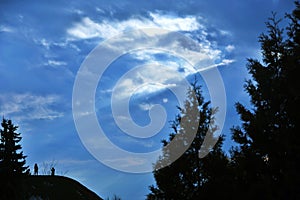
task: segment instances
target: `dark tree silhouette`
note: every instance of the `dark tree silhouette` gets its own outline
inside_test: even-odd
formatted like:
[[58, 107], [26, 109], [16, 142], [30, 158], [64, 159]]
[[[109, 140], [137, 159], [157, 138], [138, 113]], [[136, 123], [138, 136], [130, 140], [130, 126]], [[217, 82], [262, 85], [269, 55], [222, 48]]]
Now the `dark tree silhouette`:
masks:
[[300, 175], [299, 171], [300, 167], [300, 163], [299, 114], [299, 109], [300, 81], [299, 77], [300, 71], [300, 50], [299, 52], [300, 32], [299, 20], [300, 18], [300, 5], [296, 1], [296, 8], [292, 14], [286, 16], [290, 23], [285, 29], [280, 28], [280, 20], [277, 20], [275, 13], [266, 24], [268, 30], [267, 34], [260, 34], [259, 41], [261, 45], [262, 62], [254, 59], [249, 59], [247, 67], [252, 79], [247, 81], [245, 85], [246, 92], [250, 95], [251, 101], [251, 109], [239, 103], [235, 104], [242, 121], [242, 127], [237, 126], [232, 129], [234, 141], [240, 146], [232, 150], [232, 163], [236, 173], [234, 177], [237, 197], [241, 195], [247, 199], [300, 199]]
[[13, 124], [11, 120], [8, 120], [3, 118], [1, 125], [2, 127], [1, 131], [0, 146], [0, 174], [4, 173], [9, 176], [13, 175], [17, 175], [24, 174], [28, 168], [28, 166], [25, 166], [26, 160], [25, 161], [26, 156], [23, 155], [23, 151], [21, 151], [22, 147], [19, 143], [22, 139], [21, 134], [15, 131], [19, 128]]
[[[150, 186], [149, 188], [151, 192], [147, 195], [147, 199], [151, 200], [158, 199], [164, 199], [168, 200], [175, 199], [201, 199], [213, 195], [212, 197], [218, 197], [219, 194], [214, 191], [221, 189], [213, 187], [223, 185], [222, 178], [229, 162], [227, 158], [224, 154], [221, 149], [223, 138], [220, 139], [215, 146], [203, 146], [203, 141], [205, 136], [212, 140], [217, 140], [214, 135], [213, 135], [217, 128], [214, 124], [214, 114], [217, 110], [210, 108], [210, 102], [205, 102], [201, 92], [201, 87], [194, 83], [188, 92], [186, 101], [183, 108], [179, 108], [180, 114], [177, 115], [171, 125], [173, 131], [170, 135], [168, 140], [162, 140], [164, 147], [166, 147], [171, 141], [177, 145], [176, 148], [171, 149], [165, 148], [162, 156], [155, 165], [157, 169], [161, 166], [165, 166], [165, 163], [171, 163], [170, 165], [153, 172], [156, 182], [156, 186]], [[182, 149], [189, 141], [191, 144], [183, 155], [174, 162], [167, 162], [170, 160], [174, 160], [173, 155], [175, 149]], [[199, 159], [199, 153], [201, 145], [202, 145], [201, 151], [209, 151], [208, 155], [205, 158]], [[193, 132], [197, 133], [191, 142], [189, 136]]]
[[2, 128], [0, 130], [1, 137], [0, 140], [0, 199], [22, 199], [25, 197], [22, 190], [22, 181], [24, 176], [29, 174], [28, 166], [25, 166], [26, 162], [25, 160], [26, 156], [24, 156], [21, 150], [21, 146], [19, 143], [21, 139], [20, 133], [17, 133], [16, 131], [18, 127], [13, 124], [11, 120], [3, 119], [1, 124]]

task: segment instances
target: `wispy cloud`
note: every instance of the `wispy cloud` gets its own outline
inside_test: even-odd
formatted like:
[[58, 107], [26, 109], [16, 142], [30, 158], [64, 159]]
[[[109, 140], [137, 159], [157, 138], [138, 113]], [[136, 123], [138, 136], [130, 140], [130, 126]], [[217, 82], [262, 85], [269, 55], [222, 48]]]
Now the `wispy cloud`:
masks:
[[229, 45], [225, 47], [225, 50], [228, 52], [233, 52], [231, 51], [235, 50], [235, 46], [233, 45]]
[[120, 79], [113, 92], [118, 95], [114, 96], [118, 99], [123, 99], [132, 96], [133, 94], [137, 95], [154, 93], [158, 91], [173, 87], [176, 87], [176, 83], [180, 82], [184, 76], [175, 71], [179, 68], [179, 64], [175, 62], [165, 62], [163, 66], [156, 64], [152, 64], [137, 68], [132, 70]]
[[[120, 143], [128, 145], [141, 146], [139, 147], [150, 148], [156, 147], [157, 143], [156, 144], [154, 140], [148, 138], [148, 140], [141, 140], [133, 137], [123, 136], [118, 136], [114, 138], [114, 139]], [[160, 147], [159, 145], [158, 149]]]
[[0, 34], [1, 32], [5, 32], [9, 33], [14, 32], [13, 28], [10, 27], [5, 25], [0, 25]]
[[116, 166], [120, 166], [122, 168], [133, 168], [138, 166], [142, 166], [146, 163], [147, 163], [146, 159], [141, 158], [133, 157], [128, 156], [128, 157], [121, 158], [109, 159], [104, 160], [109, 164]]
[[150, 15], [154, 24], [161, 28], [163, 28], [172, 31], [194, 31], [204, 27], [200, 24], [195, 16], [191, 16], [179, 17], [175, 15], [164, 15], [157, 13], [150, 13]]
[[140, 103], [142, 104], [139, 104], [140, 109], [145, 110], [143, 111], [147, 111], [151, 109], [154, 105], [149, 103], [148, 104], [144, 103]]
[[33, 120], [40, 119], [47, 120], [51, 120], [64, 116], [63, 112], [57, 110], [53, 108], [60, 100], [59, 96], [55, 95], [46, 95], [44, 96], [40, 95], [36, 95], [29, 93], [22, 94], [4, 94], [0, 95], [0, 110], [1, 114], [9, 117], [13, 116], [16, 120], [20, 121], [25, 120]]
[[67, 63], [62, 61], [52, 60], [48, 60], [48, 62], [44, 64], [51, 66], [55, 66], [53, 67], [58, 66], [63, 66], [67, 65]]
[[107, 39], [124, 31], [140, 28], [163, 28], [172, 31], [194, 31], [202, 27], [195, 16], [191, 16], [181, 17], [173, 15], [154, 13], [150, 12], [149, 14], [150, 18], [143, 17], [137, 18], [131, 18], [127, 20], [121, 21], [115, 20], [113, 21], [103, 20], [99, 23], [94, 21], [88, 17], [84, 17], [80, 22], [76, 23], [66, 31], [71, 39], [82, 39], [97, 38]]

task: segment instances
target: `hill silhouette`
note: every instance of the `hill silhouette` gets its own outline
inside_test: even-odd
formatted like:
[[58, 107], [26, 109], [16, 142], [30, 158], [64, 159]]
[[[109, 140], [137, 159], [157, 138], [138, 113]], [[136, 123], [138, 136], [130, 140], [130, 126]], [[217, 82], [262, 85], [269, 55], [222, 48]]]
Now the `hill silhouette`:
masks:
[[104, 200], [98, 196], [98, 195], [87, 188], [77, 181], [73, 179], [67, 177], [61, 176], [29, 176], [24, 182], [23, 187], [26, 193], [29, 193], [31, 198], [29, 199], [38, 199], [61, 200], [70, 199], [75, 200]]

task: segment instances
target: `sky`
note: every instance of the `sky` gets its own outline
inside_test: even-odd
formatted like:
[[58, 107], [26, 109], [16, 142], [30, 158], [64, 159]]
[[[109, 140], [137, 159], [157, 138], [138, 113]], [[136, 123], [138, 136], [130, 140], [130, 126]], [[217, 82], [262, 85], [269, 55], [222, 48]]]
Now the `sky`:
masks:
[[57, 174], [68, 176], [77, 180], [104, 198], [118, 195], [122, 200], [143, 199], [149, 193], [148, 186], [155, 184], [150, 165], [160, 152], [162, 139], [166, 139], [171, 131], [169, 121], [173, 120], [178, 111], [175, 107], [183, 103], [188, 85], [196, 77], [201, 85], [205, 99], [212, 102], [212, 106], [218, 106], [220, 110], [218, 116], [220, 129], [219, 134], [225, 135], [224, 150], [228, 151], [233, 144], [230, 135], [230, 128], [241, 123], [233, 105], [238, 102], [249, 106], [249, 98], [243, 88], [244, 81], [250, 78], [246, 71], [247, 58], [260, 58], [259, 34], [266, 31], [265, 24], [272, 11], [277, 11], [279, 18], [293, 9], [293, 1], [289, 0], [225, 0], [180, 1], [176, 0], [152, 1], [115, 0], [111, 1], [64, 1], [10, 1], [2, 0], [0, 6], [0, 114], [17, 124], [22, 135], [22, 148], [32, 171], [34, 163], [38, 163], [41, 171], [48, 164], [55, 163]]

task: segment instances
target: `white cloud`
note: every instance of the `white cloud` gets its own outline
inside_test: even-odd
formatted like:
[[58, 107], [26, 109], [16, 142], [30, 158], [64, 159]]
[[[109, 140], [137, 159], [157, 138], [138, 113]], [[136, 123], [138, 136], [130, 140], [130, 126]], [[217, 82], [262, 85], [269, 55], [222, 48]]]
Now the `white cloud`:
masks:
[[67, 63], [62, 61], [51, 60], [47, 60], [49, 61], [45, 64], [51, 66], [58, 66], [67, 65]]
[[134, 29], [147, 28], [161, 28], [166, 29], [172, 31], [195, 31], [204, 26], [200, 25], [195, 16], [191, 16], [181, 17], [170, 15], [164, 15], [156, 13], [150, 13], [151, 19], [142, 17], [138, 19], [136, 18], [132, 18], [127, 20], [121, 21], [111, 21], [103, 20], [100, 24], [94, 21], [88, 17], [84, 17], [81, 22], [77, 23], [73, 26], [67, 30], [67, 32], [71, 39], [82, 39], [97, 38], [107, 39], [113, 36], [125, 31]]
[[44, 38], [39, 41], [35, 40], [37, 41], [34, 42], [39, 43], [43, 46], [48, 50], [49, 50], [51, 43]]
[[[133, 58], [151, 64], [128, 71], [124, 76], [120, 78], [117, 85], [113, 90], [117, 99], [124, 99], [129, 97], [134, 94], [150, 94], [168, 88], [177, 86], [182, 80], [191, 75], [200, 71], [207, 70], [218, 66], [231, 64], [234, 60], [225, 59], [223, 52], [216, 47], [216, 44], [208, 40], [208, 34], [204, 25], [200, 24], [199, 19], [195, 16], [180, 16], [157, 13], [150, 13], [148, 18], [143, 17], [127, 19], [122, 21], [114, 20], [111, 21], [103, 20], [99, 22], [94, 21], [88, 17], [84, 17], [81, 21], [75, 24], [66, 31], [70, 40], [77, 40], [93, 38], [109, 39], [109, 42], [105, 42], [99, 56], [99, 62], [106, 62], [105, 58], [111, 55], [122, 55], [129, 53]], [[184, 63], [171, 57], [166, 59], [157, 58], [156, 55], [163, 52], [165, 54], [170, 54], [174, 57], [180, 57], [189, 62]], [[193, 35], [193, 31], [197, 31], [196, 36], [200, 41], [196, 41], [177, 32], [182, 31], [191, 32], [188, 34]], [[152, 31], [136, 30], [142, 28], [160, 28]], [[233, 50], [234, 46], [228, 44], [227, 51]], [[220, 29], [219, 34], [230, 34], [230, 33]], [[127, 33], [119, 37], [113, 37], [123, 32]], [[101, 60], [102, 57], [105, 61]]]
[[12, 94], [0, 95], [0, 106], [1, 114], [7, 116], [12, 116], [19, 121], [24, 120], [33, 120], [38, 119], [51, 120], [64, 116], [63, 112], [59, 112], [51, 107], [57, 104], [60, 98], [56, 95], [49, 95], [43, 96], [35, 95], [28, 93], [23, 94]]
[[226, 30], [220, 30], [220, 34], [226, 36], [230, 36], [231, 34], [232, 33]]
[[96, 11], [102, 14], [106, 13], [105, 12], [105, 11], [98, 7], [96, 7]]
[[223, 59], [221, 62], [215, 65], [216, 67], [219, 66], [223, 66], [228, 65], [236, 61], [232, 59]]
[[140, 104], [139, 105], [140, 109], [144, 110], [145, 111], [151, 110], [151, 109], [154, 105], [153, 104], [149, 104], [148, 102], [148, 104], [144, 103]]
[[223, 59], [221, 63], [223, 65], [227, 65], [232, 63], [236, 61], [232, 59]]
[[179, 83], [184, 77], [184, 75], [178, 72], [179, 65], [175, 62], [165, 62], [165, 65], [150, 64], [142, 67], [135, 68], [124, 75], [118, 82], [113, 92], [118, 95], [114, 96], [118, 99], [122, 99], [127, 98], [133, 95], [133, 94], [137, 95], [144, 94], [150, 94], [168, 88], [175, 87], [177, 83]]
[[84, 12], [82, 10], [78, 9], [73, 9], [72, 12], [78, 14], [78, 15], [82, 15]]
[[[73, 43], [68, 43], [67, 41], [59, 42], [52, 41], [48, 39], [44, 38], [40, 38], [42, 39], [33, 39], [34, 43], [37, 45], [44, 47], [47, 51], [51, 49], [52, 48], [58, 47], [66, 49], [66, 48], [70, 49], [71, 48], [79, 52], [80, 51], [82, 51]], [[47, 58], [47, 55], [45, 51], [46, 56]]]
[[0, 25], [0, 32], [5, 32], [9, 33], [14, 32], [13, 28], [9, 27], [5, 25]]
[[[76, 38], [85, 39], [98, 36], [98, 29], [97, 31], [99, 25], [94, 22], [88, 18], [86, 16], [82, 21], [81, 23], [77, 23], [74, 27], [68, 30], [67, 29], [68, 34]], [[91, 27], [90, 29], [89, 31], [89, 27]]]
[[229, 45], [225, 47], [225, 50], [228, 52], [233, 52], [231, 51], [235, 50], [235, 46], [233, 45]]
[[190, 16], [182, 17], [167, 15], [163, 15], [156, 13], [150, 13], [150, 15], [155, 25], [162, 28], [173, 31], [194, 31], [199, 29], [200, 27], [203, 28], [198, 22], [196, 17], [194, 16]]
[[[149, 13], [150, 18], [141, 17], [137, 18], [132, 18], [121, 21], [111, 21], [103, 20], [100, 22], [96, 22], [86, 16], [80, 21], [67, 30], [67, 32], [69, 39], [84, 39], [95, 38], [110, 39], [110, 45], [106, 48], [113, 51], [123, 53], [128, 52], [128, 50], [138, 49], [140, 50], [132, 53], [136, 59], [143, 60], [153, 60], [151, 54], [155, 53], [161, 49], [169, 51], [168, 53], [176, 52], [177, 56], [179, 55], [190, 62], [195, 67], [197, 72], [201, 68], [207, 69], [208, 67], [217, 65], [223, 55], [222, 51], [216, 48], [216, 45], [207, 39], [208, 34], [204, 25], [200, 24], [199, 19], [195, 16], [186, 16], [182, 17], [174, 15], [169, 15], [157, 13]], [[143, 28], [159, 28], [159, 31], [153, 31], [153, 35], [149, 35], [149, 30], [147, 33], [142, 31], [134, 31], [131, 37], [127, 36], [119, 38], [114, 38], [112, 37], [129, 30], [135, 30]], [[199, 40], [197, 42], [189, 37], [183, 37], [178, 34], [178, 31], [183, 31], [190, 32], [197, 31], [196, 36]], [[149, 46], [155, 48], [151, 50], [139, 49], [140, 46], [145, 43]], [[233, 45], [227, 45], [227, 51], [230, 51], [234, 49]], [[228, 31], [220, 30], [218, 34], [230, 34]], [[129, 43], [133, 38], [136, 44]], [[151, 37], [151, 39], [145, 40], [145, 36], [147, 38]], [[167, 30], [172, 32], [164, 31], [162, 30]]]
[[212, 68], [214, 68], [220, 66], [225, 66], [230, 64], [236, 61], [232, 59], [223, 59], [221, 62], [214, 64], [210, 66], [206, 66], [208, 67], [198, 69], [198, 73], [199, 72], [211, 69]]

